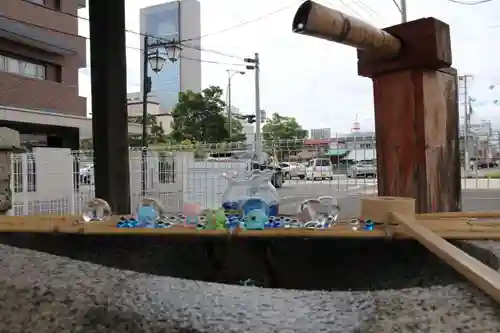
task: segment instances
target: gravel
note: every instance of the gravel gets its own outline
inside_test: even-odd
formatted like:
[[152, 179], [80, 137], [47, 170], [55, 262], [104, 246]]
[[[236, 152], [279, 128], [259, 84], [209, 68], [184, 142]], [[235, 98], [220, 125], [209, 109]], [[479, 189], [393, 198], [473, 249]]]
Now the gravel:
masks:
[[[0, 245], [0, 332], [15, 333], [19, 332], [58, 333], [131, 332], [135, 333], [164, 332], [180, 333], [185, 332], [260, 332], [298, 333], [325, 332], [331, 333], [368, 332], [453, 332], [470, 333], [500, 332], [500, 309], [494, 302], [467, 282], [392, 290], [352, 291], [305, 291], [236, 286], [157, 276], [112, 268], [35, 251]], [[474, 244], [500, 255], [500, 242], [475, 242]]]

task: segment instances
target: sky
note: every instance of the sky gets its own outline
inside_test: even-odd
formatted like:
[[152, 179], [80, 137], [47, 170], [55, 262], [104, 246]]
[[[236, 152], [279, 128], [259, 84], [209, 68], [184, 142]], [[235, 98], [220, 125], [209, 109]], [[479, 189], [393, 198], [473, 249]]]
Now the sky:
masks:
[[[211, 35], [201, 40], [201, 48], [241, 57], [251, 57], [258, 51], [261, 59], [261, 108], [269, 114], [276, 112], [284, 116], [294, 116], [304, 129], [319, 128], [331, 128], [334, 133], [348, 133], [357, 117], [363, 131], [371, 131], [374, 127], [374, 113], [371, 80], [357, 76], [357, 60], [355, 50], [349, 47], [318, 39], [294, 34], [291, 30], [293, 16], [302, 1], [290, 0], [254, 0], [250, 1], [218, 0], [200, 0], [202, 35], [216, 32], [265, 15], [262, 19], [225, 32]], [[490, 119], [495, 129], [500, 130], [500, 105], [495, 105], [493, 101], [500, 98], [500, 61], [500, 46], [493, 42], [500, 33], [500, 19], [494, 14], [500, 12], [500, 1], [495, 0], [477, 5], [462, 5], [453, 3], [448, 0], [407, 0], [408, 19], [412, 20], [424, 17], [435, 17], [451, 25], [451, 30], [454, 66], [462, 74], [473, 75], [469, 87], [469, 94], [475, 99], [472, 123]], [[380, 28], [398, 24], [402, 18], [392, 0], [316, 0], [317, 2], [362, 19]], [[226, 65], [202, 62], [202, 87], [213, 85], [225, 87], [227, 83], [226, 69], [240, 69], [241, 60], [206, 51], [202, 53], [201, 60], [228, 63]], [[245, 114], [255, 113], [254, 74], [250, 72], [246, 75], [234, 77], [232, 87], [232, 104]], [[140, 88], [140, 51], [136, 50], [140, 45], [140, 36], [127, 32], [127, 66], [128, 92], [137, 92]], [[139, 31], [139, 8], [166, 2], [161, 0], [126, 0], [126, 22], [128, 30]], [[80, 70], [80, 95], [88, 98], [90, 103], [90, 72], [88, 68]], [[80, 35], [89, 36], [87, 20], [79, 19]], [[88, 17], [87, 8], [79, 11], [80, 17]], [[275, 14], [266, 15], [283, 8]]]

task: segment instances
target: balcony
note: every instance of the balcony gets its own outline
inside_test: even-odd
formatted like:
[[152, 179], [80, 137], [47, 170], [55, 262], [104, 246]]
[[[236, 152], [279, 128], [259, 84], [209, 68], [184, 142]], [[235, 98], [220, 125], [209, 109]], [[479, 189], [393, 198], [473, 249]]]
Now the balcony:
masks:
[[52, 31], [28, 24], [21, 23], [5, 17], [0, 17], [0, 37], [19, 43], [33, 47], [51, 53], [63, 56], [67, 56], [75, 54], [80, 54], [82, 51], [85, 52], [85, 39], [82, 37], [69, 36], [64, 34]]

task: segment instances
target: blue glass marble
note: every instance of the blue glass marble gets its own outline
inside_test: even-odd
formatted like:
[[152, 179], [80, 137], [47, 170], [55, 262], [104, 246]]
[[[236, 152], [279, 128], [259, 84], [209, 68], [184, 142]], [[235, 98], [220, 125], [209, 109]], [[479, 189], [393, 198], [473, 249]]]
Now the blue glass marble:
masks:
[[277, 204], [273, 204], [269, 206], [269, 213], [268, 211], [269, 216], [278, 216], [279, 212], [279, 205]]
[[250, 230], [264, 230], [265, 228], [265, 224], [268, 223], [268, 217], [265, 211], [261, 209], [256, 209], [251, 211], [247, 214], [245, 224], [244, 222], [245, 229]]
[[197, 216], [186, 216], [186, 224], [189, 225], [198, 225], [199, 223], [199, 217]]
[[375, 227], [375, 223], [374, 222], [370, 220], [368, 220], [364, 221], [364, 223], [363, 230], [372, 231], [373, 231]]
[[154, 226], [156, 221], [158, 218], [158, 214], [156, 210], [153, 206], [147, 205], [139, 208], [137, 212], [136, 218], [137, 222], [137, 227], [147, 228], [148, 227]]
[[222, 203], [222, 208], [225, 210], [238, 210], [239, 208], [239, 203], [236, 201], [227, 201]]
[[263, 211], [266, 215], [266, 220], [268, 215], [269, 217], [269, 207], [265, 200], [258, 198], [252, 198], [247, 200], [246, 200], [241, 207], [243, 215], [246, 216], [251, 212], [255, 210], [259, 210]]
[[226, 223], [226, 228], [232, 231], [233, 230], [234, 230], [239, 227], [240, 223], [240, 221], [236, 219], [237, 220], [231, 220]]

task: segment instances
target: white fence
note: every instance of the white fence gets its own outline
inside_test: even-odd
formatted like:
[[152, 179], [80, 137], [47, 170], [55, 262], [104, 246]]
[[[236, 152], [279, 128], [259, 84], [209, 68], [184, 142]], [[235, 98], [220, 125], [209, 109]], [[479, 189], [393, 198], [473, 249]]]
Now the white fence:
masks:
[[[87, 201], [95, 196], [92, 171], [86, 172], [85, 167], [92, 164], [92, 154], [83, 152], [76, 153], [66, 149], [42, 148], [35, 148], [32, 153], [14, 155], [12, 163], [12, 178], [13, 208], [10, 215], [55, 214], [80, 214]], [[220, 206], [221, 197], [226, 187], [226, 181], [221, 176], [222, 172], [243, 171], [247, 166], [247, 162], [232, 162], [196, 161], [192, 152], [163, 153], [159, 152], [148, 152], [145, 188], [145, 196], [142, 187], [142, 160], [140, 151], [130, 151], [130, 182], [132, 207], [136, 207], [144, 196], [158, 199], [166, 206], [169, 211], [176, 212], [181, 211], [184, 202], [197, 203], [204, 207], [208, 208]]]
[[[93, 162], [92, 152], [72, 152], [66, 149], [36, 148], [30, 153], [13, 155], [12, 170], [13, 207], [11, 215], [53, 214], [79, 214], [87, 201], [95, 196], [92, 171], [88, 176], [84, 168]], [[145, 196], [142, 190], [142, 160], [140, 151], [132, 150], [130, 154], [130, 180], [132, 209], [136, 208], [142, 197], [150, 197], [158, 199], [172, 212], [180, 212], [184, 203], [197, 203], [206, 209], [220, 206], [221, 197], [226, 187], [226, 181], [221, 177], [221, 173], [242, 170], [248, 166], [246, 162], [209, 161], [195, 159], [193, 152], [168, 152], [148, 151]], [[376, 193], [377, 179], [369, 178], [347, 178], [346, 169], [336, 169], [333, 179], [313, 181], [292, 176], [284, 185], [282, 196], [290, 198], [296, 195], [300, 197], [308, 193], [312, 195], [323, 191], [345, 195], [354, 195]], [[500, 190], [500, 179], [491, 176], [500, 175], [500, 168], [491, 168], [472, 171], [467, 173], [462, 180], [462, 188], [467, 189], [479, 189]]]

